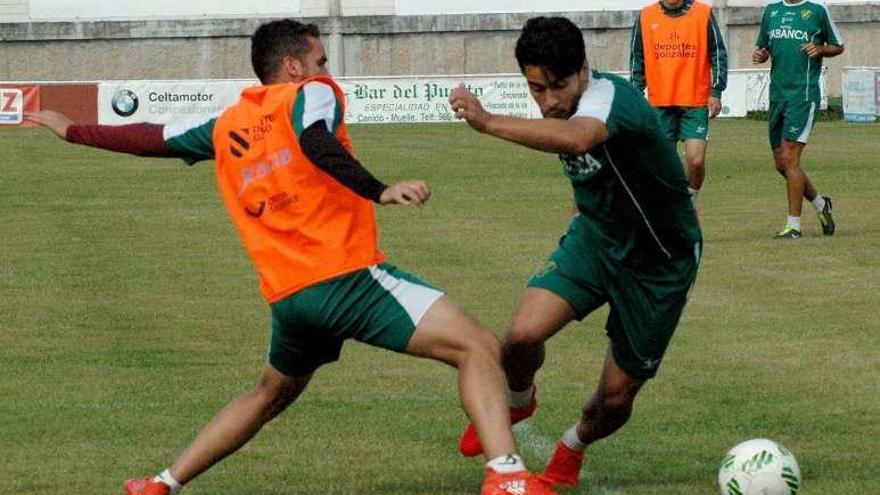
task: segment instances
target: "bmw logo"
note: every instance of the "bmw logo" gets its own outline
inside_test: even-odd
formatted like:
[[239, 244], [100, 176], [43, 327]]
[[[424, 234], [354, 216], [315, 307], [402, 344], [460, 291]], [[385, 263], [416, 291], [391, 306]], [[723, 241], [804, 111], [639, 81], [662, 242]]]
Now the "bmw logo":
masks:
[[111, 105], [114, 112], [121, 117], [128, 117], [134, 114], [138, 110], [139, 102], [137, 95], [133, 92], [127, 89], [121, 89], [114, 94], [111, 103]]

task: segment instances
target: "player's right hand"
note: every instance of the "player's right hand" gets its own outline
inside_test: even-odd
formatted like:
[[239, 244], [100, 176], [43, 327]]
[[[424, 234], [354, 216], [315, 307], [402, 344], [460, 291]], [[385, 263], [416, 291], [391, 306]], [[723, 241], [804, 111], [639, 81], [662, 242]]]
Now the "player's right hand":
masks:
[[453, 111], [455, 118], [464, 120], [474, 129], [480, 132], [485, 132], [488, 122], [493, 115], [486, 111], [477, 97], [462, 83], [453, 90], [449, 98], [449, 103]]
[[752, 63], [757, 65], [765, 62], [769, 59], [770, 53], [766, 48], [761, 47], [756, 49], [753, 53], [752, 58]]
[[24, 112], [24, 119], [48, 128], [63, 139], [66, 139], [67, 129], [75, 123], [65, 115], [59, 112], [48, 110], [40, 110], [42, 111]]
[[412, 205], [421, 207], [429, 200], [431, 193], [427, 183], [423, 181], [411, 180], [398, 182], [387, 187], [382, 193], [380, 197], [380, 204], [385, 205], [389, 204]]

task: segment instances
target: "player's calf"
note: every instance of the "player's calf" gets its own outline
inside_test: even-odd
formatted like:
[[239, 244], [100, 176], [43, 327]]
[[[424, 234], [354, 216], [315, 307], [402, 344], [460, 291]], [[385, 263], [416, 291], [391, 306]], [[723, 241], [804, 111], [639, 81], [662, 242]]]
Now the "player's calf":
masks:
[[[461, 454], [467, 457], [474, 457], [483, 454], [483, 446], [481, 442], [476, 428], [473, 423], [469, 423], [461, 435], [459, 443], [459, 450]], [[510, 413], [510, 421], [511, 425], [518, 423], [534, 415], [537, 408], [536, 393], [535, 386], [530, 389], [531, 398], [524, 407], [516, 407], [512, 405], [509, 409]]]

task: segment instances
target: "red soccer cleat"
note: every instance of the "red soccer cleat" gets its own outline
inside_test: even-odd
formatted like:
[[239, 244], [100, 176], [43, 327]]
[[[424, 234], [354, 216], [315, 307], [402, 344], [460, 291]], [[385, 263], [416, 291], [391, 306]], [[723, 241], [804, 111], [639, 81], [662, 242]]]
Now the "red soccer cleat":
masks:
[[499, 473], [490, 468], [486, 469], [486, 478], [482, 487], [481, 495], [558, 495], [552, 489], [526, 470], [512, 473]]
[[171, 491], [169, 486], [159, 481], [155, 481], [151, 478], [143, 478], [141, 479], [132, 479], [125, 482], [125, 491], [127, 495], [170, 495]]
[[560, 440], [555, 450], [543, 473], [536, 476], [545, 483], [552, 486], [575, 487], [579, 484], [579, 475], [585, 456], [585, 452], [579, 452], [571, 449]]
[[[460, 438], [459, 445], [459, 450], [462, 455], [468, 457], [473, 457], [483, 454], [483, 448], [475, 427], [473, 423], [469, 423]], [[510, 407], [510, 420], [512, 425], [522, 421], [532, 416], [537, 408], [536, 395], [533, 394], [531, 401], [525, 408], [520, 408]]]

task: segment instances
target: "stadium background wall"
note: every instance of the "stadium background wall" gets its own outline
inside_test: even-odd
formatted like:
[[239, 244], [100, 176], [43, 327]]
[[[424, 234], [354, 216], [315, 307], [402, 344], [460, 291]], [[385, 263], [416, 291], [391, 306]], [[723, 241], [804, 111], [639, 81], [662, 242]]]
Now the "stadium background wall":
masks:
[[[0, 4], [0, 81], [54, 81], [152, 79], [212, 79], [253, 77], [249, 62], [249, 35], [264, 18], [239, 17], [124, 20], [79, 20], [50, 22], [26, 20], [11, 10], [4, 13]], [[302, 9], [302, 19], [318, 24], [323, 31], [333, 74], [341, 76], [501, 73], [518, 71], [511, 51], [524, 20], [535, 14], [509, 13], [430, 15], [344, 15], [332, 9]], [[827, 60], [829, 96], [841, 95], [841, 73], [844, 66], [878, 65], [880, 58], [880, 1], [861, 4], [836, 4], [829, 6], [849, 49], [840, 57]], [[592, 66], [607, 70], [626, 71], [628, 66], [630, 28], [637, 13], [633, 9], [560, 13], [574, 20], [583, 30]], [[730, 69], [753, 67], [750, 59], [762, 9], [758, 7], [735, 7], [716, 1], [716, 14], [727, 39]]]

